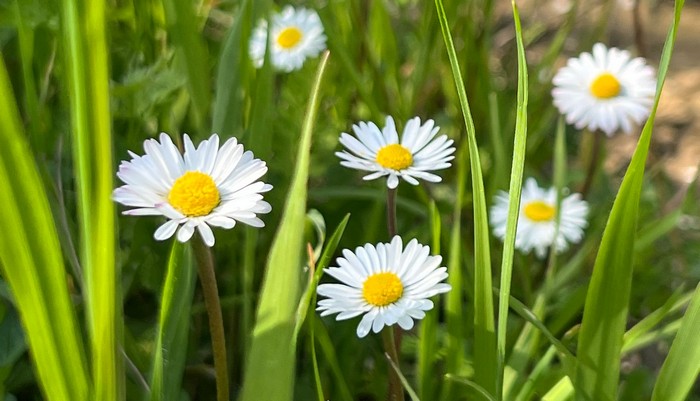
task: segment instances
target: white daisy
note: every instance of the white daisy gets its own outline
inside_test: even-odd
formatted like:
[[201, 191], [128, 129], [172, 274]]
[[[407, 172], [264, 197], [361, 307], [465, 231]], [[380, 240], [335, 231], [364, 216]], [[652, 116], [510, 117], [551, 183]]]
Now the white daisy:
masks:
[[642, 124], [649, 115], [655, 92], [656, 81], [654, 69], [647, 65], [643, 58], [632, 59], [628, 51], [608, 47], [598, 42], [593, 48], [592, 54], [585, 52], [578, 57], [569, 59], [566, 66], [560, 69], [552, 80], [555, 87], [552, 91], [554, 104], [565, 117], [567, 122], [580, 130], [585, 127], [592, 131], [600, 129], [610, 136], [619, 130], [629, 134], [633, 128], [633, 123]]
[[[583, 237], [583, 230], [587, 225], [588, 205], [577, 192], [568, 196], [561, 201], [559, 231], [555, 241], [557, 209], [556, 210], [557, 197], [555, 188], [545, 189], [539, 187], [534, 178], [528, 178], [522, 190], [520, 210], [515, 242], [515, 247], [526, 253], [534, 249], [539, 258], [545, 257], [547, 248], [556, 242], [556, 252], [562, 252], [568, 248], [568, 243], [579, 243]], [[495, 235], [502, 240], [505, 238], [509, 198], [509, 194], [502, 191], [496, 196], [496, 201], [490, 211], [490, 219]]]
[[[271, 27], [269, 33], [269, 43], [271, 44], [270, 57], [272, 65], [278, 70], [289, 72], [301, 68], [305, 60], [310, 57], [315, 57], [326, 48], [326, 38], [321, 20], [315, 11], [303, 8], [295, 9], [291, 6], [285, 6], [281, 12], [271, 17]], [[252, 33], [249, 48], [250, 56], [256, 68], [260, 68], [263, 64], [268, 40], [268, 22], [262, 19]]]
[[397, 323], [405, 330], [412, 329], [415, 319], [422, 319], [425, 315], [425, 311], [432, 309], [434, 305], [429, 298], [435, 295], [449, 291], [451, 286], [441, 282], [449, 276], [445, 267], [440, 267], [442, 256], [430, 256], [430, 247], [419, 244], [416, 239], [411, 240], [403, 250], [401, 237], [395, 236], [390, 243], [380, 243], [375, 246], [369, 244], [356, 248], [354, 253], [347, 249], [342, 251], [344, 257], [338, 257], [337, 262], [339, 267], [331, 267], [323, 270], [344, 284], [320, 284], [317, 289], [318, 294], [328, 298], [319, 301], [317, 310], [321, 312], [321, 316], [338, 313], [336, 320], [345, 320], [364, 314], [357, 328], [357, 335], [361, 338], [367, 335], [370, 329], [377, 334], [384, 326], [390, 326]]
[[349, 151], [335, 152], [342, 159], [341, 164], [346, 167], [373, 172], [362, 178], [366, 180], [371, 180], [388, 175], [387, 186], [392, 189], [398, 186], [400, 177], [412, 185], [418, 185], [417, 179], [421, 179], [431, 182], [440, 182], [442, 178], [427, 171], [449, 168], [455, 149], [451, 145], [455, 142], [444, 135], [435, 138], [440, 127], [434, 125], [434, 121], [429, 119], [423, 125], [417, 116], [407, 122], [404, 128], [400, 142], [393, 118], [388, 115], [385, 127], [381, 130], [372, 122], [362, 122], [352, 127], [356, 138], [346, 133], [342, 133], [339, 141]]
[[219, 137], [215, 134], [195, 148], [188, 135], [184, 135], [184, 154], [183, 156], [167, 134], [161, 133], [159, 142], [152, 138], [144, 142], [145, 155], [141, 156], [129, 151], [132, 161], [122, 161], [117, 176], [126, 184], [114, 190], [113, 198], [116, 202], [136, 208], [125, 211], [124, 215], [161, 215], [169, 219], [154, 232], [155, 240], [164, 240], [170, 238], [178, 228], [177, 239], [182, 242], [189, 241], [196, 227], [207, 246], [214, 246], [215, 240], [210, 226], [230, 229], [238, 222], [261, 228], [264, 224], [255, 214], [270, 213], [271, 207], [260, 194], [270, 190], [272, 186], [257, 180], [267, 172], [266, 163], [254, 157], [251, 151], [244, 151], [243, 145], [237, 143], [236, 137], [229, 139], [219, 149]]

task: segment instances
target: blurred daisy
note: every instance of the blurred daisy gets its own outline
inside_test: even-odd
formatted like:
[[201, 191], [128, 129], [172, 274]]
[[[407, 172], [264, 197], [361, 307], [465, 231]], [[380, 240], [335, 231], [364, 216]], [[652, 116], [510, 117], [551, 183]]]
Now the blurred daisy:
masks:
[[587, 128], [592, 131], [600, 129], [609, 136], [619, 130], [629, 134], [632, 130], [633, 123], [642, 124], [649, 115], [655, 92], [656, 81], [654, 70], [641, 58], [631, 59], [629, 51], [609, 48], [598, 42], [593, 48], [592, 54], [585, 52], [578, 57], [569, 59], [566, 66], [560, 69], [553, 79], [554, 88], [552, 92], [554, 104], [565, 117], [567, 122], [579, 129]]
[[130, 151], [131, 161], [122, 161], [117, 176], [126, 184], [114, 190], [113, 199], [117, 202], [134, 208], [122, 213], [126, 215], [161, 215], [169, 219], [154, 232], [155, 240], [169, 239], [177, 230], [177, 239], [182, 242], [189, 241], [196, 227], [207, 246], [214, 246], [215, 240], [210, 226], [230, 229], [238, 222], [261, 228], [265, 224], [255, 215], [271, 212], [271, 207], [260, 194], [270, 190], [272, 186], [257, 180], [267, 172], [266, 163], [253, 157], [252, 151], [244, 151], [243, 145], [237, 143], [236, 137], [229, 139], [219, 149], [219, 137], [215, 134], [195, 148], [188, 135], [184, 135], [184, 155], [182, 155], [167, 134], [161, 133], [159, 142], [154, 139], [144, 141], [145, 156], [139, 156]]
[[[557, 199], [556, 188], [551, 188], [546, 190], [539, 187], [534, 178], [528, 178], [523, 186], [520, 210], [515, 242], [515, 247], [526, 253], [534, 249], [536, 254], [540, 258], [545, 257], [547, 248], [556, 242], [556, 252], [562, 252], [568, 248], [568, 243], [579, 243], [583, 237], [583, 230], [587, 225], [588, 206], [578, 193], [571, 194], [562, 200], [559, 214], [560, 218], [558, 235], [555, 240], [557, 211], [556, 207]], [[502, 191], [496, 196], [496, 201], [490, 211], [490, 219], [495, 235], [503, 240], [505, 236], [508, 211], [509, 194]]]
[[[326, 38], [321, 20], [315, 11], [302, 8], [296, 10], [291, 6], [286, 6], [281, 12], [271, 17], [271, 27], [269, 31], [269, 43], [271, 44], [270, 57], [272, 65], [278, 70], [289, 72], [301, 68], [306, 58], [315, 57], [326, 48]], [[268, 22], [262, 19], [251, 35], [249, 50], [251, 58], [256, 68], [260, 68], [263, 64], [268, 40]]]
[[342, 132], [339, 142], [349, 151], [336, 152], [337, 156], [342, 159], [341, 164], [346, 167], [373, 172], [362, 178], [366, 180], [371, 180], [388, 175], [387, 186], [392, 189], [397, 187], [399, 183], [398, 177], [413, 185], [418, 185], [417, 179], [421, 179], [431, 182], [440, 182], [442, 178], [428, 171], [450, 168], [455, 148], [451, 146], [454, 141], [443, 135], [435, 137], [440, 127], [434, 125], [434, 120], [427, 120], [423, 125], [417, 116], [407, 122], [400, 140], [392, 117], [387, 116], [385, 127], [381, 130], [372, 122], [362, 122], [352, 127], [356, 137]]
[[401, 237], [395, 236], [390, 243], [380, 243], [375, 246], [367, 244], [363, 247], [357, 247], [354, 253], [347, 249], [343, 250], [343, 256], [337, 259], [338, 267], [333, 267], [323, 270], [343, 284], [320, 284], [317, 289], [318, 294], [328, 298], [319, 301], [317, 310], [321, 312], [321, 316], [338, 313], [336, 320], [343, 320], [363, 315], [356, 332], [359, 338], [366, 336], [371, 330], [377, 334], [384, 326], [398, 325], [405, 330], [412, 329], [415, 319], [422, 319], [425, 315], [425, 311], [432, 309], [434, 305], [429, 298], [437, 294], [448, 292], [452, 288], [442, 281], [448, 277], [445, 267], [440, 267], [442, 256], [430, 256], [430, 247], [419, 244], [416, 239], [411, 240], [403, 250]]

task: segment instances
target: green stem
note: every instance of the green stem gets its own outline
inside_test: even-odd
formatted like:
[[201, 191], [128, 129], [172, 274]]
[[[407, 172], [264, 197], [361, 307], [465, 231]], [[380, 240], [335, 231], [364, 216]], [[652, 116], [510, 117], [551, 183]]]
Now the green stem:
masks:
[[397, 233], [396, 200], [396, 196], [397, 188], [389, 188], [387, 194], [387, 225], [390, 241]]
[[212, 255], [210, 249], [206, 246], [201, 238], [198, 234], [192, 241], [194, 254], [198, 265], [198, 273], [204, 296], [205, 306], [207, 311], [212, 342], [217, 391], [217, 401], [229, 401], [229, 389], [225, 338], [223, 321], [215, 273]]
[[586, 177], [580, 191], [582, 198], [586, 198], [591, 187], [596, 173], [598, 164], [598, 160], [600, 157], [601, 144], [602, 140], [601, 139], [602, 135], [599, 131], [595, 131], [590, 134], [593, 135], [593, 141], [591, 153], [588, 162], [589, 162]]
[[[404, 401], [404, 392], [402, 387], [401, 380], [397, 373], [389, 363], [388, 367], [389, 381], [389, 393], [386, 401]], [[386, 352], [393, 363], [397, 366], [399, 366], [399, 360], [394, 335], [394, 331], [392, 327], [385, 327], [381, 333], [384, 347]]]

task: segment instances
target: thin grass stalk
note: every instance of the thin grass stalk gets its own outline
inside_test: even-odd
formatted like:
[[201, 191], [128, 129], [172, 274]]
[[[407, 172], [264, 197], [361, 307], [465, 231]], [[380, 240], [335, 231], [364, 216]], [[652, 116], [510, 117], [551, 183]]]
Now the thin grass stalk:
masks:
[[456, 52], [450, 31], [442, 0], [435, 0], [439, 20], [459, 98], [462, 113], [467, 133], [467, 139], [472, 179], [472, 191], [474, 206], [474, 238], [475, 244], [474, 267], [475, 276], [474, 283], [474, 327], [475, 331], [474, 342], [474, 363], [481, 368], [476, 370], [475, 381], [483, 387], [490, 393], [496, 393], [497, 369], [496, 341], [492, 289], [492, 276], [490, 254], [488, 219], [485, 197], [484, 185], [478, 148], [477, 144], [474, 124], [471, 114]]
[[518, 81], [517, 104], [514, 148], [509, 191], [510, 196], [501, 270], [501, 276], [499, 298], [497, 344], [497, 358], [498, 364], [496, 390], [496, 400], [503, 400], [503, 383], [505, 364], [507, 324], [515, 242], [517, 225], [520, 212], [520, 201], [526, 148], [527, 130], [527, 106], [528, 102], [527, 71], [520, 20], [516, 3], [512, 0], [512, 9], [514, 18], [518, 57]]
[[[97, 0], [84, 3], [77, 0], [64, 0], [62, 4], [62, 22], [69, 93], [73, 139], [73, 156], [77, 179], [80, 234], [81, 263], [84, 270], [84, 290], [88, 329], [90, 338], [95, 399], [109, 401], [123, 398], [123, 371], [117, 345], [117, 337], [120, 332], [121, 318], [116, 309], [117, 287], [114, 244], [115, 240], [114, 204], [111, 199], [113, 170], [112, 161], [108, 61], [105, 27], [106, 3], [102, 0]], [[86, 37], [90, 40], [89, 51]]]

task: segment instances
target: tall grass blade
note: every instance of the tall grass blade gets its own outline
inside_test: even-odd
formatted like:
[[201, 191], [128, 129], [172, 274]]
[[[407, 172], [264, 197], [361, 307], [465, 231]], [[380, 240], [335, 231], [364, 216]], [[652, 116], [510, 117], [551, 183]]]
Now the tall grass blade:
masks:
[[[294, 330], [299, 299], [303, 246], [303, 237], [311, 141], [313, 127], [318, 107], [321, 81], [327, 64], [329, 53], [325, 52], [319, 66], [304, 120], [297, 156], [297, 162], [280, 224], [271, 248], [261, 292], [248, 363], [241, 397], [241, 401], [272, 400], [283, 401], [293, 399], [295, 353]], [[274, 386], [270, 382], [270, 378], [274, 378]]]
[[697, 338], [700, 331], [700, 285], [698, 285], [688, 308], [683, 318], [679, 331], [674, 340], [668, 355], [662, 367], [653, 392], [652, 401], [682, 401], [686, 399], [700, 372], [700, 343]]
[[46, 400], [62, 401], [66, 400], [85, 401], [93, 399], [90, 395], [90, 379], [86, 368], [83, 345], [73, 312], [66, 282], [66, 275], [56, 230], [47, 197], [21, 125], [19, 114], [3, 58], [0, 56], [0, 110], [4, 111], [0, 123], [0, 176], [0, 231], [0, 271], [9, 284], [22, 320], [25, 334], [32, 356], [40, 387]]
[[496, 341], [492, 289], [492, 278], [490, 254], [488, 220], [482, 171], [476, 139], [475, 129], [468, 102], [465, 88], [450, 31], [442, 0], [435, 1], [442, 34], [445, 42], [467, 132], [467, 140], [472, 177], [472, 191], [474, 206], [474, 228], [475, 246], [474, 269], [475, 273], [474, 286], [474, 364], [480, 368], [476, 370], [475, 381], [491, 394], [496, 394], [497, 370]]
[[528, 101], [527, 68], [522, 36], [522, 30], [517, 5], [512, 0], [512, 7], [514, 19], [518, 58], [518, 82], [517, 103], [513, 158], [511, 172], [509, 192], [510, 196], [501, 270], [499, 298], [497, 345], [498, 367], [496, 389], [496, 398], [500, 400], [503, 394], [503, 382], [505, 366], [507, 323], [515, 244], [515, 237], [520, 210], [520, 201], [526, 148], [527, 130], [527, 105]]
[[586, 299], [578, 344], [578, 362], [574, 384], [576, 388], [576, 399], [580, 401], [612, 401], [617, 399], [617, 391], [619, 380], [620, 356], [627, 317], [627, 313], [633, 272], [634, 234], [637, 230], [637, 218], [647, 156], [649, 149], [655, 116], [675, 41], [683, 0], [676, 0], [674, 20], [666, 40], [660, 63], [655, 101], [649, 118], [643, 129], [641, 136], [612, 208], [595, 263]]
[[94, 398], [105, 401], [117, 400], [122, 397], [123, 372], [118, 354], [117, 336], [121, 331], [121, 318], [117, 310], [117, 273], [115, 263], [115, 212], [111, 195], [113, 188], [113, 175], [108, 56], [105, 28], [106, 1], [102, 0], [84, 2], [77, 0], [64, 0], [62, 4], [62, 25], [65, 54], [64, 61], [68, 77], [68, 96], [70, 103], [73, 144], [73, 157], [77, 180], [81, 262], [84, 273], [84, 293], [91, 353]]
[[196, 268], [193, 263], [191, 248], [177, 241], [173, 241], [167, 268], [166, 277], [162, 292], [161, 298], [158, 329], [150, 383], [151, 395], [149, 401], [178, 400], [182, 391], [181, 383], [187, 353], [188, 335], [191, 317], [190, 313], [196, 280]]

